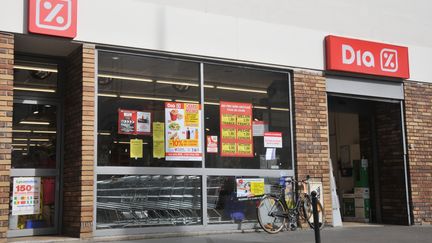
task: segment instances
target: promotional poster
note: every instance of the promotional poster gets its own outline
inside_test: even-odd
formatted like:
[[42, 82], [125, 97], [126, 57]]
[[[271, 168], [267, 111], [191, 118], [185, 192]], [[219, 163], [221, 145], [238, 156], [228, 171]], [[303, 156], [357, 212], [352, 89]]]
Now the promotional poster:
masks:
[[201, 142], [202, 140], [200, 119], [201, 115], [201, 107], [199, 104], [195, 104], [171, 102], [165, 102], [165, 127], [166, 147], [165, 156], [166, 160], [177, 161], [198, 161], [202, 160]]

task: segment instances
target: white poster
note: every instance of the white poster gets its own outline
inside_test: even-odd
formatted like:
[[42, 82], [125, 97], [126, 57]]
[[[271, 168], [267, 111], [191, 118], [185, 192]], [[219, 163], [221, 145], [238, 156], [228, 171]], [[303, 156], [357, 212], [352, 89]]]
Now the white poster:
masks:
[[201, 161], [202, 159], [201, 143], [202, 139], [201, 128], [201, 108], [200, 104], [179, 103], [173, 102], [165, 102], [165, 123], [166, 127], [165, 132], [166, 140], [166, 145], [165, 156], [166, 160], [177, 161]]
[[148, 112], [137, 111], [137, 123], [136, 132], [139, 133], [150, 134], [151, 132], [151, 114], [152, 113]]
[[265, 132], [264, 135], [264, 147], [269, 148], [282, 148], [282, 133], [280, 132]]
[[25, 215], [40, 214], [40, 203], [41, 197], [40, 199], [41, 177], [13, 177], [13, 185], [12, 208], [12, 215]]

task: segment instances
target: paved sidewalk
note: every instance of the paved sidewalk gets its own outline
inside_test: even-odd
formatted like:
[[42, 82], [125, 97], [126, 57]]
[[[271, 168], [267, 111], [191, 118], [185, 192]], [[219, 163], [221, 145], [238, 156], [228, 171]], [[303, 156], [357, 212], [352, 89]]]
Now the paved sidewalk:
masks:
[[[322, 243], [371, 243], [412, 243], [423, 242], [425, 243], [432, 242], [432, 227], [428, 226], [392, 226], [370, 225], [352, 226], [336, 228], [325, 228], [321, 233]], [[148, 243], [233, 243], [285, 243], [289, 242], [302, 243], [314, 243], [314, 232], [311, 230], [299, 230], [292, 232], [283, 232], [271, 235], [264, 232], [249, 233], [219, 234], [202, 236], [153, 239], [126, 241], [119, 241], [123, 243], [137, 243], [141, 242]]]
[[[10, 239], [8, 242], [31, 243], [90, 243], [109, 242], [132, 243], [223, 243], [314, 243], [314, 232], [311, 230], [299, 230], [295, 231], [283, 232], [271, 235], [264, 232], [211, 234], [209, 235], [159, 238], [135, 240], [118, 240], [128, 238], [128, 236], [116, 237], [106, 237], [83, 241], [74, 238], [50, 236], [42, 237], [30, 237]], [[432, 226], [391, 226], [360, 224], [345, 224], [345, 227], [331, 228], [333, 227], [324, 228], [321, 232], [321, 243], [418, 243], [432, 243]], [[129, 236], [130, 237], [138, 237], [136, 236]]]

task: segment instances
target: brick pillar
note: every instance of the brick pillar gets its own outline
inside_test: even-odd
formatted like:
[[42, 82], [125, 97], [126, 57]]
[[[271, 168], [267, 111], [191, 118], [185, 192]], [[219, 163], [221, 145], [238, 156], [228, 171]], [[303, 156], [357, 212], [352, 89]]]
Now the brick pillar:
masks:
[[95, 92], [94, 72], [95, 64], [95, 49], [93, 45], [85, 44], [68, 57], [67, 74], [68, 78], [65, 90], [65, 121], [64, 149], [63, 198], [63, 233], [74, 237], [87, 238], [92, 237], [93, 225], [94, 167], [94, 132], [95, 126], [94, 122]]
[[323, 185], [323, 193], [326, 221], [327, 225], [332, 223], [332, 206], [330, 186], [330, 182], [328, 132], [328, 115], [327, 108], [326, 85], [325, 79], [321, 72], [315, 72], [298, 71], [294, 72], [293, 92], [295, 130], [295, 145], [296, 171], [298, 179], [304, 179], [307, 174], [322, 181]]
[[12, 122], [13, 116], [12, 112], [13, 108], [13, 75], [14, 53], [14, 37], [12, 34], [0, 33], [0, 242], [6, 242], [6, 233], [8, 228], [10, 193], [10, 179], [11, 157], [12, 131]]
[[426, 83], [406, 81], [404, 84], [405, 98], [405, 112], [406, 122], [407, 142], [409, 146], [408, 154], [409, 158], [409, 168], [411, 188], [412, 211], [415, 224], [432, 224], [432, 141], [432, 114], [431, 110], [432, 92], [432, 84]]

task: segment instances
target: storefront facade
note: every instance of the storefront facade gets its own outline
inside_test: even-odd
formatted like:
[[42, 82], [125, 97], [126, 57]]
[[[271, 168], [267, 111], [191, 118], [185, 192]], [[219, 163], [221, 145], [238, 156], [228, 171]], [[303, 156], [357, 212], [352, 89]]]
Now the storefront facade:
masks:
[[[78, 1], [37, 1], [7, 1], [4, 8], [9, 10], [0, 17], [1, 147], [1, 238], [35, 235], [57, 234], [83, 238], [131, 234], [153, 234], [250, 229], [257, 227], [254, 200], [243, 200], [274, 189], [280, 177], [293, 176], [302, 179], [309, 175], [319, 184], [328, 225], [334, 225], [331, 185], [332, 176], [336, 177], [336, 188], [341, 204], [350, 190], [360, 186], [371, 191], [368, 221], [393, 224], [431, 224], [430, 191], [427, 187], [430, 179], [430, 101], [432, 97], [431, 75], [425, 66], [425, 53], [432, 53], [432, 48], [419, 47], [409, 43], [420, 40], [402, 39], [399, 44], [408, 52], [402, 56], [387, 52], [385, 61], [371, 58], [363, 49], [357, 50], [353, 42], [341, 64], [364, 65], [366, 69], [339, 69], [323, 59], [334, 54], [324, 43], [327, 32], [277, 23], [264, 13], [261, 19], [250, 16], [248, 10], [234, 13], [230, 10], [186, 1], [181, 6], [150, 1]], [[352, 151], [347, 166], [343, 150], [357, 147], [359, 151], [356, 157], [367, 157], [371, 183], [344, 189], [339, 185], [353, 179], [357, 161]], [[391, 34], [369, 38], [384, 44], [395, 37]], [[321, 28], [334, 34], [344, 34], [336, 24], [333, 29]], [[348, 34], [368, 39], [366, 31]], [[403, 52], [386, 43], [382, 48]], [[381, 73], [367, 70], [380, 66]], [[264, 4], [263, 8], [270, 12], [273, 8]], [[343, 135], [356, 128], [352, 136]], [[54, 22], [55, 28], [43, 26]]]

